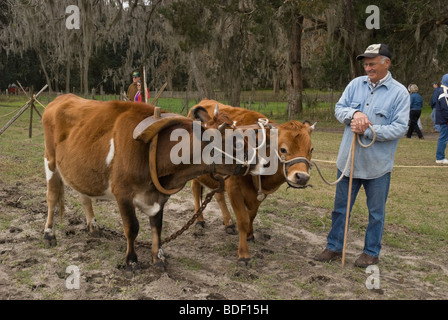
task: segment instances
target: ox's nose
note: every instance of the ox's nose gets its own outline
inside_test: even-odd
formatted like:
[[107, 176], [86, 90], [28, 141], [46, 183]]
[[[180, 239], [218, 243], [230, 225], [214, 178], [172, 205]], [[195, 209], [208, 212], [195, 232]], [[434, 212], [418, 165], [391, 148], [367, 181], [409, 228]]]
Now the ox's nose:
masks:
[[309, 174], [302, 172], [297, 172], [295, 175], [295, 183], [301, 185], [306, 185], [310, 178]]

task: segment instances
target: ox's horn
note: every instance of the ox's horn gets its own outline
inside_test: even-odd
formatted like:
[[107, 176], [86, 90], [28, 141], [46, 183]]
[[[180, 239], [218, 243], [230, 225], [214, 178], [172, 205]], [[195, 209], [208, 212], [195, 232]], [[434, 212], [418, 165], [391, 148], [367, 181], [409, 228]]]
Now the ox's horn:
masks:
[[218, 126], [218, 130], [222, 133], [223, 133], [226, 127], [226, 123], [225, 122], [223, 123]]
[[317, 123], [316, 121], [311, 127], [310, 125], [310, 132], [314, 131]]
[[160, 118], [154, 118], [153, 116], [146, 118], [139, 123], [134, 130], [133, 134], [133, 138], [136, 140], [142, 141], [146, 143], [150, 141], [153, 137], [166, 127], [180, 123], [186, 120], [190, 121], [192, 120], [178, 114], [166, 113], [162, 113]]
[[219, 112], [219, 106], [217, 103], [214, 110], [214, 116], [217, 116]]

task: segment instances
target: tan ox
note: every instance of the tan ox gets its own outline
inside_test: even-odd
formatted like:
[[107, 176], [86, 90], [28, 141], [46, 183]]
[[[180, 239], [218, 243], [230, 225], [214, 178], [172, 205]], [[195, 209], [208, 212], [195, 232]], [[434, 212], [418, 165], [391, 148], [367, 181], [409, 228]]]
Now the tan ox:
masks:
[[[294, 187], [306, 187], [310, 177], [309, 172], [312, 149], [311, 138], [311, 132], [315, 128], [308, 123], [303, 124], [297, 121], [290, 121], [280, 125], [270, 121], [271, 125], [278, 129], [278, 168], [274, 175], [252, 176], [230, 176], [225, 182], [225, 189], [236, 218], [239, 235], [238, 260], [248, 264], [250, 258], [249, 247], [247, 241], [254, 239], [253, 228], [253, 222], [257, 214], [260, 205], [267, 195], [273, 193], [285, 182]], [[190, 110], [189, 117], [194, 117], [194, 109], [204, 107], [210, 115], [218, 104], [220, 112], [226, 112], [238, 127], [255, 124], [259, 118], [266, 118], [263, 114], [241, 108], [224, 105], [214, 100], [205, 99]], [[204, 175], [190, 182], [194, 198], [196, 212], [199, 208], [201, 195], [201, 186], [216, 188], [216, 182], [209, 177]], [[215, 198], [220, 206], [226, 231], [231, 234], [234, 224], [225, 201], [225, 193], [216, 193]], [[204, 225], [204, 219], [202, 215], [198, 217], [198, 224]], [[268, 146], [267, 154], [271, 153]]]
[[[92, 232], [99, 229], [94, 217], [91, 199], [104, 198], [116, 200], [120, 212], [127, 241], [126, 264], [131, 267], [138, 262], [134, 244], [139, 230], [139, 223], [136, 216], [136, 207], [149, 216], [152, 230], [152, 256], [154, 264], [164, 266], [160, 257], [163, 208], [171, 193], [177, 192], [190, 180], [213, 171], [224, 175], [247, 171], [241, 169], [241, 163], [206, 165], [203, 160], [200, 164], [173, 164], [170, 160], [170, 151], [178, 141], [170, 141], [171, 133], [176, 129], [185, 129], [189, 136], [189, 147], [198, 138], [193, 133], [193, 120], [179, 115], [162, 113], [162, 119], [156, 120], [150, 118], [154, 112], [154, 106], [140, 103], [117, 101], [102, 102], [86, 100], [70, 94], [60, 96], [47, 106], [42, 118], [45, 137], [45, 163], [47, 186], [48, 215], [44, 233], [45, 244], [56, 245], [53, 220], [56, 206], [58, 205], [61, 217], [64, 210], [64, 183], [79, 192], [87, 220], [88, 229]], [[231, 124], [230, 119], [221, 113], [211, 118], [206, 128], [215, 128], [221, 123]], [[199, 145], [202, 151], [207, 143], [200, 140]], [[156, 186], [156, 182], [164, 189], [162, 193]], [[198, 126], [204, 133], [204, 128]]]

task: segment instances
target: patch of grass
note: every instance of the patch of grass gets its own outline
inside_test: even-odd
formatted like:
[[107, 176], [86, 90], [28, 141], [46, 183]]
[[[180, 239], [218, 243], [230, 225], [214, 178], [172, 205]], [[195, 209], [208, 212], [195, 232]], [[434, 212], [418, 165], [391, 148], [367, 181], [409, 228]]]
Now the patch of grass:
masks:
[[31, 270], [27, 269], [23, 269], [15, 272], [14, 277], [19, 284], [25, 286], [29, 289], [31, 290], [32, 289], [34, 285], [34, 281], [32, 279], [33, 273]]
[[5, 215], [1, 215], [0, 218], [0, 231], [6, 230], [10, 229], [11, 225], [11, 221], [15, 220], [14, 219], [14, 217]]
[[203, 269], [201, 263], [193, 259], [186, 257], [180, 257], [175, 259], [183, 265], [184, 265], [187, 270], [196, 271]]
[[213, 249], [223, 257], [231, 257], [235, 255], [235, 253], [238, 249], [238, 244], [234, 241], [230, 240], [226, 240], [228, 241], [224, 241]]

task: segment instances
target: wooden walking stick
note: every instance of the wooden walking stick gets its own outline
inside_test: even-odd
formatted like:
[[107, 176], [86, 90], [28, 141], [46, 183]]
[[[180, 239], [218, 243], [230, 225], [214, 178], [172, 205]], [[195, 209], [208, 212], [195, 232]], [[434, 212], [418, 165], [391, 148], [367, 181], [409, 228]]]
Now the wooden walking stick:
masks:
[[349, 180], [348, 197], [347, 202], [346, 219], [345, 223], [344, 240], [343, 244], [342, 261], [342, 267], [344, 267], [345, 261], [346, 245], [348, 229], [348, 225], [350, 213], [351, 195], [353, 176], [354, 164], [354, 160], [356, 141], [357, 134], [353, 133], [353, 137], [351, 149], [351, 166]]

